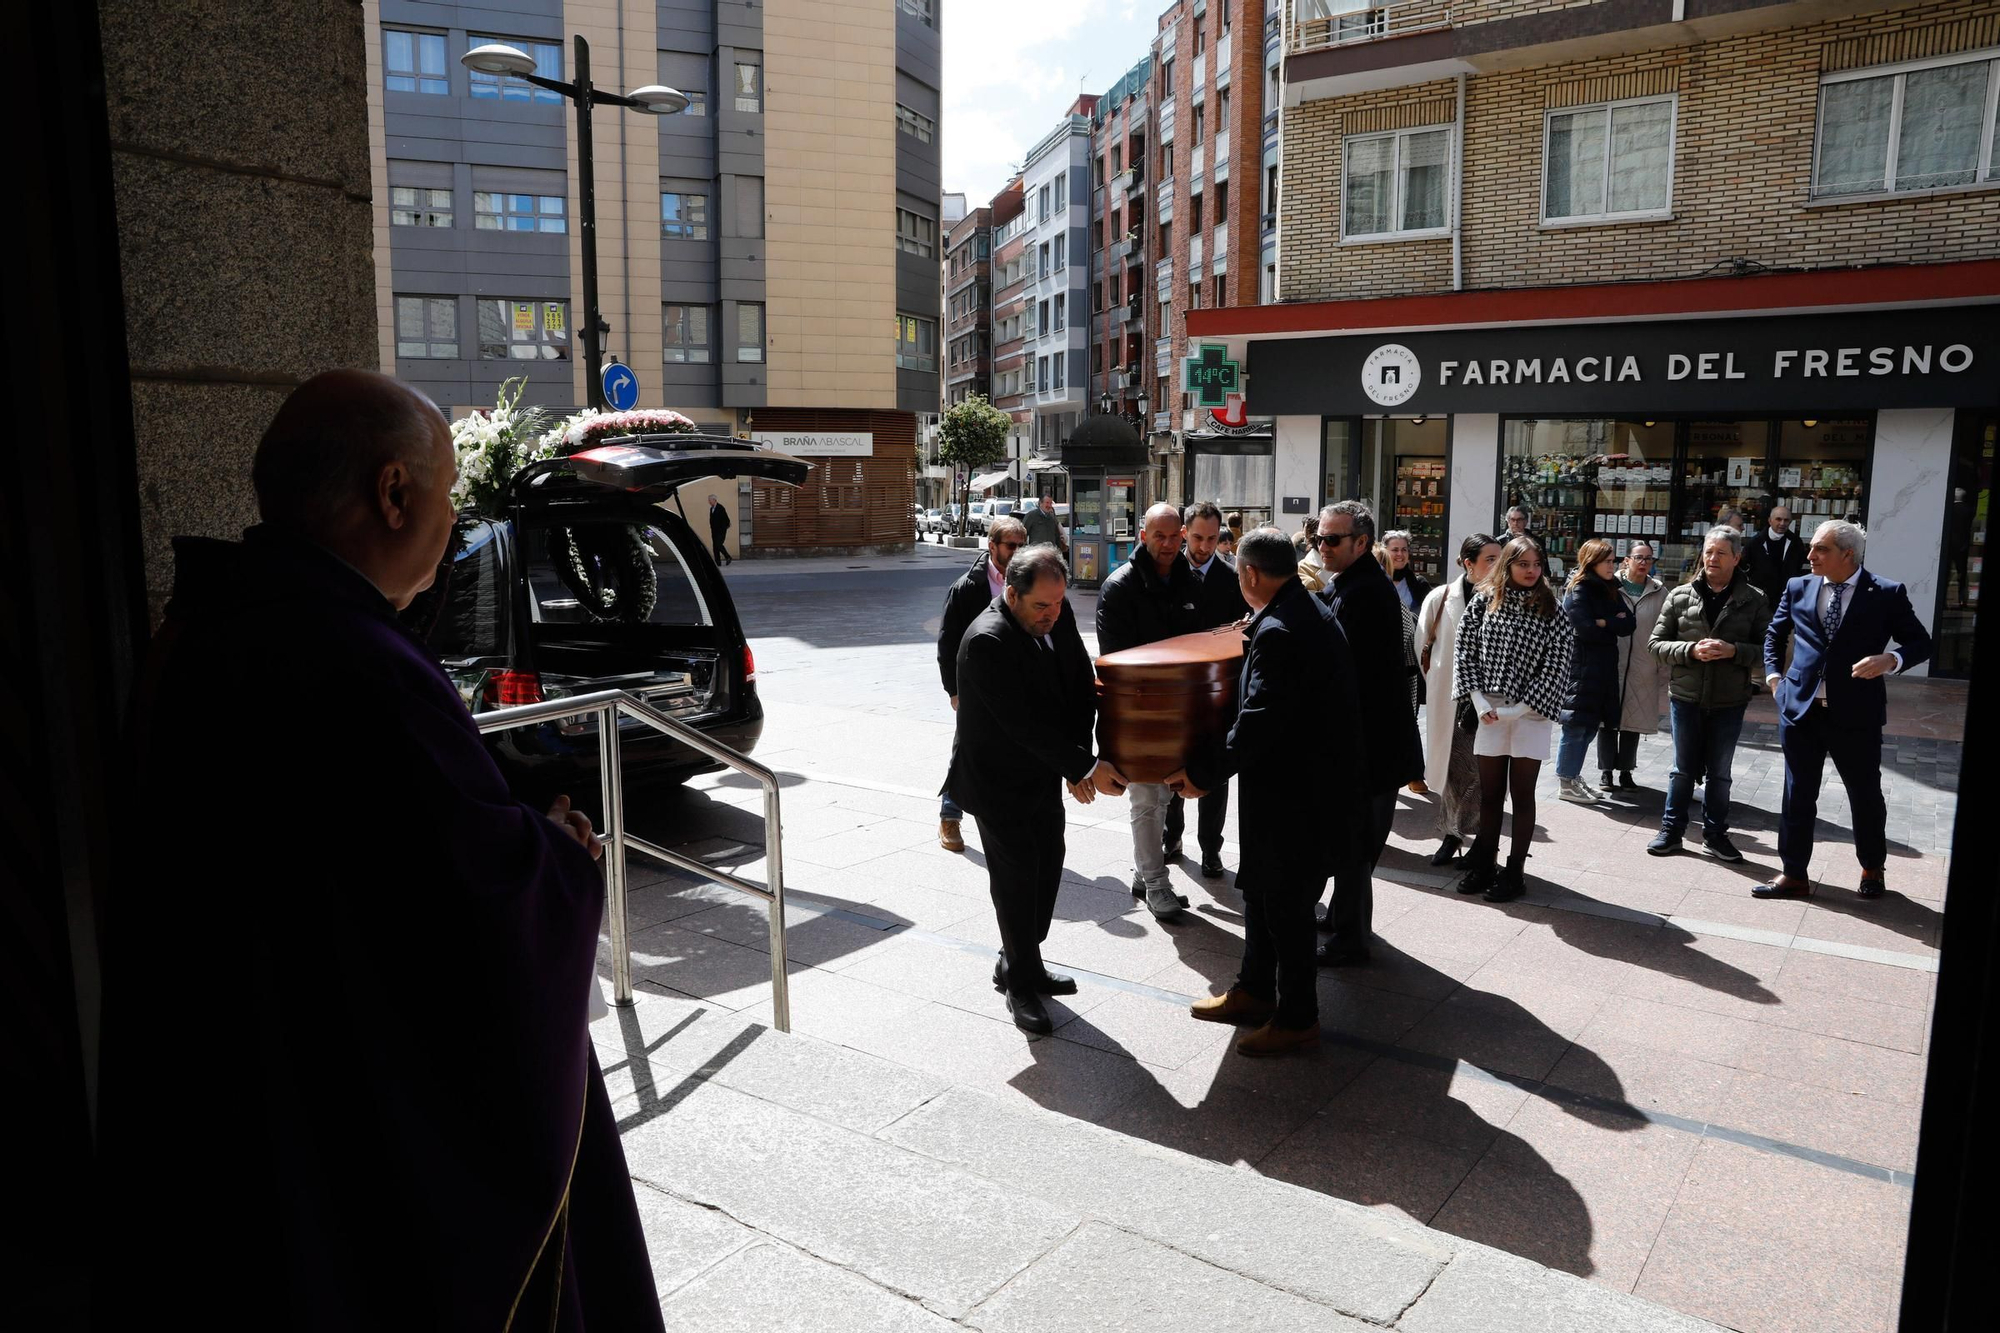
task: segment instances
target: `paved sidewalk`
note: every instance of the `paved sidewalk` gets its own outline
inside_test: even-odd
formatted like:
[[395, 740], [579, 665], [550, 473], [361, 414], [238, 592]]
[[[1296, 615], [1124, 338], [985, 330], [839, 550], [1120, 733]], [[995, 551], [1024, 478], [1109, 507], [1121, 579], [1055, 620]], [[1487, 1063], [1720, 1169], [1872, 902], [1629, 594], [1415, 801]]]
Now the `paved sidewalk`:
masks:
[[[1251, 1063], [1233, 1055], [1229, 1033], [1185, 1016], [1189, 999], [1227, 986], [1240, 952], [1240, 898], [1184, 861], [1175, 874], [1194, 906], [1181, 923], [1158, 924], [1129, 897], [1131, 854], [1122, 801], [1070, 808], [1066, 882], [1047, 956], [1084, 982], [1080, 995], [1055, 1004], [1055, 1037], [1031, 1042], [1015, 1031], [989, 980], [997, 943], [976, 834], [964, 856], [936, 846], [934, 787], [949, 743], [949, 716], [911, 689], [935, 668], [902, 645], [844, 651], [842, 669], [879, 683], [883, 705], [864, 712], [816, 704], [811, 680], [778, 678], [766, 687], [773, 747], [759, 756], [789, 774], [784, 797], [795, 1030], [926, 1079], [1344, 1200], [1741, 1330], [1888, 1330], [1895, 1322], [1959, 743], [1937, 735], [1892, 742], [1890, 895], [1858, 901], [1838, 781], [1830, 780], [1816, 873], [1826, 886], [1811, 902], [1756, 903], [1746, 890], [1773, 861], [1778, 756], [1753, 724], [1738, 755], [1738, 821], [1750, 866], [1642, 854], [1656, 824], [1667, 759], [1664, 737], [1642, 745], [1639, 792], [1601, 810], [1558, 804], [1546, 769], [1529, 897], [1501, 908], [1459, 897], [1428, 863], [1434, 815], [1427, 799], [1404, 796], [1377, 885], [1378, 958], [1370, 967], [1320, 978], [1325, 1044], [1310, 1058]], [[634, 967], [649, 995], [767, 1021], [770, 974], [761, 906], [634, 861]], [[666, 825], [702, 829], [690, 852], [761, 876], [757, 792], [732, 776], [705, 777], [660, 814]], [[1097, 1216], [1055, 1186], [1051, 1202], [1069, 1216]]]

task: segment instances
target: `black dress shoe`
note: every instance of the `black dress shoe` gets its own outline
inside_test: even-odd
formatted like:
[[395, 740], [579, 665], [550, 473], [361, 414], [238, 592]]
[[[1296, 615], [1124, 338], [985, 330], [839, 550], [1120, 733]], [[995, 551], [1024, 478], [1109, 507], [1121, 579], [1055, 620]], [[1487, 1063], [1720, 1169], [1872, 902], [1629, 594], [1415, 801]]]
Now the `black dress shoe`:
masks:
[[1804, 897], [1810, 896], [1813, 887], [1809, 881], [1794, 881], [1781, 876], [1772, 882], [1754, 886], [1751, 890], [1752, 897], [1763, 899], [1774, 899]]
[[1370, 952], [1366, 947], [1336, 946], [1332, 941], [1317, 944], [1315, 951], [1316, 966], [1334, 968], [1366, 964], [1370, 959]]
[[1635, 790], [1638, 786], [1631, 771], [1627, 770], [1619, 774], [1618, 787], [1625, 790]]
[[1886, 886], [1883, 871], [1864, 871], [1857, 887], [1857, 896], [1864, 899], [1880, 898], [1884, 893]]
[[1026, 1033], [1044, 1035], [1053, 1032], [1053, 1024], [1039, 997], [1031, 994], [1010, 994], [1007, 998], [1008, 1007], [1012, 1013], [1015, 1026]]
[[1225, 869], [1219, 853], [1212, 853], [1204, 852], [1201, 861], [1201, 872], [1205, 878], [1218, 878], [1224, 875]]
[[1491, 853], [1481, 853], [1477, 848], [1466, 857], [1466, 870], [1455, 887], [1458, 894], [1468, 896], [1484, 894], [1494, 885], [1496, 874], [1496, 863]]
[[1323, 903], [1315, 903], [1313, 911], [1316, 928], [1320, 933], [1330, 933], [1333, 929], [1328, 905]]
[[1431, 866], [1446, 866], [1456, 857], [1462, 841], [1455, 835], [1446, 835], [1438, 848], [1431, 856], [1430, 861]]
[[1183, 845], [1181, 841], [1177, 840], [1169, 844], [1165, 845], [1163, 851], [1164, 857], [1167, 861], [1172, 862], [1179, 860], [1183, 852]]
[[1077, 994], [1078, 986], [1074, 978], [1068, 975], [1045, 970], [1035, 986], [1036, 993], [1052, 997]]

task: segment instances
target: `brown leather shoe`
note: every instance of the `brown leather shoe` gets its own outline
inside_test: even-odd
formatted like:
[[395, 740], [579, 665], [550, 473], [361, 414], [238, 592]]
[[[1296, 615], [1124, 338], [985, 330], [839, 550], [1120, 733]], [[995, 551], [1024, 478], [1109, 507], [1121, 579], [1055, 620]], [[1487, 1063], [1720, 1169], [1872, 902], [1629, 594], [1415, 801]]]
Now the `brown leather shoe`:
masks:
[[1754, 886], [1751, 890], [1752, 896], [1761, 899], [1807, 897], [1812, 893], [1813, 885], [1810, 880], [1796, 879], [1782, 873], [1771, 882]]
[[962, 836], [960, 820], [949, 819], [939, 821], [939, 842], [945, 850], [956, 853], [963, 852], [966, 847]]
[[1864, 899], [1878, 898], [1885, 892], [1886, 886], [1884, 871], [1878, 867], [1877, 869], [1863, 870], [1857, 890], [1857, 896]]
[[1194, 1002], [1190, 1007], [1190, 1013], [1196, 1019], [1242, 1026], [1256, 1027], [1267, 1023], [1276, 1011], [1273, 1004], [1255, 998], [1239, 988], [1233, 987], [1223, 995], [1208, 997]]
[[1275, 1056], [1316, 1047], [1320, 1041], [1321, 1031], [1317, 1022], [1304, 1029], [1280, 1028], [1273, 1022], [1268, 1022], [1236, 1043], [1236, 1052], [1247, 1057]]

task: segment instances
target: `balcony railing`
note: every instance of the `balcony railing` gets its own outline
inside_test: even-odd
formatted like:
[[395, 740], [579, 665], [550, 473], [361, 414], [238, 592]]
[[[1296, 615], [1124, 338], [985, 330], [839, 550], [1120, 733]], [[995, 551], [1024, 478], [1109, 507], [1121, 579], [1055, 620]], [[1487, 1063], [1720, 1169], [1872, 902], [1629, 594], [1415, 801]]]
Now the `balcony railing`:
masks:
[[1212, 232], [1211, 251], [1214, 273], [1225, 272], [1228, 254], [1228, 228], [1226, 223], [1216, 224]]
[[1146, 183], [1144, 171], [1137, 167], [1129, 169], [1126, 174], [1130, 177], [1127, 183], [1127, 192], [1128, 198], [1142, 194]]
[[1289, 51], [1293, 54], [1449, 26], [1452, 22], [1450, 5], [1443, 0], [1292, 0]]
[[1199, 278], [1204, 254], [1204, 238], [1200, 235], [1194, 235], [1189, 238], [1189, 250], [1190, 272], [1192, 277]]
[[1218, 90], [1228, 87], [1231, 81], [1231, 66], [1233, 47], [1233, 31], [1225, 32], [1215, 45], [1215, 73], [1214, 84]]
[[1158, 121], [1160, 139], [1164, 143], [1172, 138], [1177, 119], [1176, 104], [1172, 98], [1164, 100], [1159, 112]]
[[1158, 182], [1155, 193], [1156, 211], [1163, 220], [1170, 212], [1174, 195], [1174, 178], [1170, 176]]
[[1204, 171], [1205, 165], [1206, 145], [1202, 143], [1196, 143], [1191, 150], [1190, 168], [1193, 176], [1200, 177]]
[[1137, 173], [1134, 168], [1128, 167], [1112, 176], [1109, 185], [1109, 189], [1112, 195], [1119, 196], [1129, 193]]
[[1155, 433], [1165, 433], [1171, 429], [1171, 413], [1163, 411], [1154, 414], [1152, 420]]

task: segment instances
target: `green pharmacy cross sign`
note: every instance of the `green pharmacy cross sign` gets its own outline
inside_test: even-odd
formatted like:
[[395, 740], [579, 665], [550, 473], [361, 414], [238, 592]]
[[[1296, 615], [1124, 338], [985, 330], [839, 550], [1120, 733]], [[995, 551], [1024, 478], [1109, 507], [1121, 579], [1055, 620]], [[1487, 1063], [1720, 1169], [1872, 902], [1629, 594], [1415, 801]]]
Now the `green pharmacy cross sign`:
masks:
[[1240, 368], [1237, 362], [1227, 359], [1227, 347], [1216, 344], [1202, 344], [1198, 354], [1183, 359], [1185, 390], [1198, 395], [1197, 403], [1204, 408], [1226, 407], [1229, 394], [1240, 392]]

